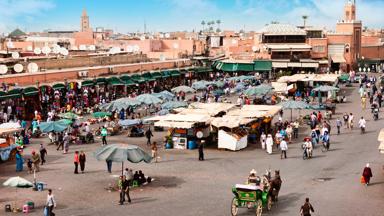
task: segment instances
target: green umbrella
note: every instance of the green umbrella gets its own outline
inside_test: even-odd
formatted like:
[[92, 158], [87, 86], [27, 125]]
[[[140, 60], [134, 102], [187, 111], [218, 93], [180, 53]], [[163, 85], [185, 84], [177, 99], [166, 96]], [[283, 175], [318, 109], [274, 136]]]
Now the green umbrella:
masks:
[[222, 81], [217, 81], [212, 84], [216, 86], [219, 88], [220, 88], [224, 87], [225, 83]]
[[170, 101], [168, 102], [167, 102], [161, 105], [162, 110], [163, 109], [170, 110], [181, 107], [186, 107], [189, 105], [185, 102], [181, 101]]
[[256, 96], [265, 95], [271, 92], [273, 88], [274, 87], [264, 84], [258, 86], [249, 88], [244, 91], [243, 93], [248, 96]]
[[196, 90], [202, 90], [207, 88], [208, 86], [213, 84], [213, 82], [210, 82], [203, 80], [195, 82], [194, 82], [191, 87]]
[[121, 162], [122, 164], [122, 172], [123, 174], [124, 162], [125, 161], [129, 161], [133, 163], [138, 163], [143, 161], [147, 163], [151, 163], [152, 157], [142, 149], [139, 147], [135, 145], [121, 144], [111, 144], [102, 147], [95, 152], [94, 155], [97, 160], [109, 160], [115, 162]]
[[64, 123], [66, 122], [54, 121], [50, 121], [52, 122], [43, 122], [39, 124], [40, 130], [45, 133], [52, 132], [61, 132], [65, 130], [68, 126], [69, 125]]
[[68, 119], [60, 119], [62, 120], [58, 120], [57, 122], [61, 122], [67, 125], [68, 125], [72, 124], [72, 120]]
[[103, 118], [107, 116], [111, 116], [111, 113], [107, 112], [95, 112], [91, 114], [93, 115], [92, 116], [96, 118]]
[[141, 102], [148, 105], [154, 104], [158, 104], [162, 102], [163, 101], [157, 98], [157, 97], [150, 94], [144, 94], [137, 96], [136, 99]]
[[33, 187], [33, 184], [29, 181], [25, 179], [18, 176], [16, 177], [12, 177], [7, 180], [3, 183], [3, 186], [6, 186], [20, 188], [26, 188]]
[[66, 119], [78, 119], [79, 117], [79, 116], [71, 112], [66, 112], [68, 113], [59, 114], [59, 117]]
[[171, 91], [175, 93], [184, 92], [186, 93], [191, 92], [191, 93], [195, 92], [195, 89], [192, 88], [188, 86], [180, 86], [173, 88]]

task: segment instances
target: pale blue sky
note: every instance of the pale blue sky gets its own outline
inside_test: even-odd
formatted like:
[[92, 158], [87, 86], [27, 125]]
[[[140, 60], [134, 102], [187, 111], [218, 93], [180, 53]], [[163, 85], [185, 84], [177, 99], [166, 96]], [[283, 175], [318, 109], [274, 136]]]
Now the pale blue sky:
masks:
[[[45, 29], [58, 30], [79, 30], [80, 16], [83, 8], [86, 8], [93, 28], [100, 26], [124, 33], [129, 32], [143, 31], [143, 24], [146, 20], [148, 31], [201, 30], [201, 20], [215, 20], [219, 19], [222, 21], [221, 28], [228, 30], [239, 30], [243, 28], [247, 30], [258, 30], [267, 23], [276, 21], [298, 25], [302, 24], [301, 15], [309, 15], [308, 24], [329, 29], [334, 29], [336, 21], [342, 18], [344, 5], [347, 0], [0, 0], [0, 33], [11, 31], [17, 27], [27, 31], [41, 31]], [[363, 21], [363, 25], [372, 28], [384, 28], [384, 0], [357, 0], [358, 11], [358, 17]]]

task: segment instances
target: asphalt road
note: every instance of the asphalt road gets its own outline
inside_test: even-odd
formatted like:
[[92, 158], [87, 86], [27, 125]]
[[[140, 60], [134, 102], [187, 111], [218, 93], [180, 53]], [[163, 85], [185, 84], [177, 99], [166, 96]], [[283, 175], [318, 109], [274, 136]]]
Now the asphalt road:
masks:
[[[93, 215], [125, 215], [140, 216], [155, 215], [164, 216], [177, 215], [194, 216], [198, 215], [221, 216], [230, 215], [230, 207], [233, 196], [231, 190], [232, 186], [237, 183], [244, 183], [251, 169], [256, 169], [260, 175], [268, 168], [280, 170], [283, 183], [278, 201], [269, 213], [264, 211], [263, 215], [299, 215], [299, 210], [304, 201], [305, 197], [309, 197], [315, 209], [315, 216], [352, 215], [382, 216], [384, 180], [383, 166], [384, 158], [378, 151], [377, 135], [383, 124], [384, 113], [380, 113], [383, 118], [378, 121], [373, 121], [369, 110], [361, 110], [356, 87], [343, 90], [350, 102], [337, 105], [337, 114], [332, 121], [331, 150], [323, 154], [319, 148], [315, 149], [314, 158], [303, 161], [300, 142], [289, 145], [288, 159], [281, 160], [277, 151], [272, 155], [268, 155], [258, 147], [252, 146], [242, 151], [234, 152], [211, 149], [205, 151], [206, 161], [197, 161], [197, 151], [160, 150], [161, 161], [156, 164], [125, 164], [135, 170], [141, 169], [146, 174], [156, 179], [149, 185], [131, 191], [132, 204], [117, 205], [118, 193], [104, 189], [114, 182], [121, 169], [121, 164], [114, 164], [112, 176], [107, 173], [105, 162], [98, 162], [92, 156], [92, 152], [100, 146], [100, 141], [94, 144], [74, 146], [70, 146], [70, 154], [64, 155], [56, 151], [53, 146], [48, 146], [48, 162], [37, 176], [39, 180], [47, 183], [54, 191], [58, 204], [55, 215], [74, 215], [78, 216]], [[34, 192], [29, 189], [14, 189], [0, 186], [0, 206], [16, 201], [19, 205], [25, 201], [33, 200], [38, 207], [29, 215], [42, 215], [42, 207], [45, 202], [46, 192]], [[367, 133], [362, 135], [357, 127], [352, 131], [342, 128], [342, 135], [335, 135], [335, 118], [345, 112], [353, 112], [357, 120], [362, 114], [367, 120]], [[73, 154], [74, 150], [83, 150], [87, 153], [86, 174], [73, 175]], [[371, 165], [373, 175], [371, 186], [365, 187], [359, 183], [362, 170], [368, 161]], [[15, 165], [10, 163], [0, 164], [0, 182], [5, 181], [8, 177], [17, 175], [14, 171]], [[109, 138], [109, 142], [124, 142], [140, 145], [147, 149], [144, 138], [127, 138], [122, 135]], [[38, 148], [38, 144], [45, 139], [33, 140], [33, 146], [26, 150], [27, 157], [33, 148]], [[254, 215], [254, 210], [242, 209], [239, 216]], [[33, 176], [24, 172], [19, 175], [31, 180]], [[155, 137], [159, 142], [163, 133], [155, 132]], [[308, 129], [302, 128], [301, 136], [308, 134]], [[289, 118], [289, 114], [283, 117]]]

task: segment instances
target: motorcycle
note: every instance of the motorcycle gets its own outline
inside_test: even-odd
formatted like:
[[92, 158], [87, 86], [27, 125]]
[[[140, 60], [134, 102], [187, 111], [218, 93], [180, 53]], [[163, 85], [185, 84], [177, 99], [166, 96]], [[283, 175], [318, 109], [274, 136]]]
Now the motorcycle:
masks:
[[303, 160], [309, 159], [312, 158], [312, 150], [311, 150], [308, 148], [306, 143], [304, 143], [302, 144], [303, 154]]

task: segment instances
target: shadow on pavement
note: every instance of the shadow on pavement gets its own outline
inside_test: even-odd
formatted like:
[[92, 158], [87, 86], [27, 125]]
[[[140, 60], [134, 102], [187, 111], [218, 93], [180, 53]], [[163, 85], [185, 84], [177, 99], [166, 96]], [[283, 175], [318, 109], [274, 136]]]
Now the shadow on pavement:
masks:
[[165, 188], [174, 188], [186, 182], [182, 179], [178, 177], [174, 176], [153, 176], [152, 178], [156, 180], [152, 182], [148, 185], [148, 188], [164, 187]]

